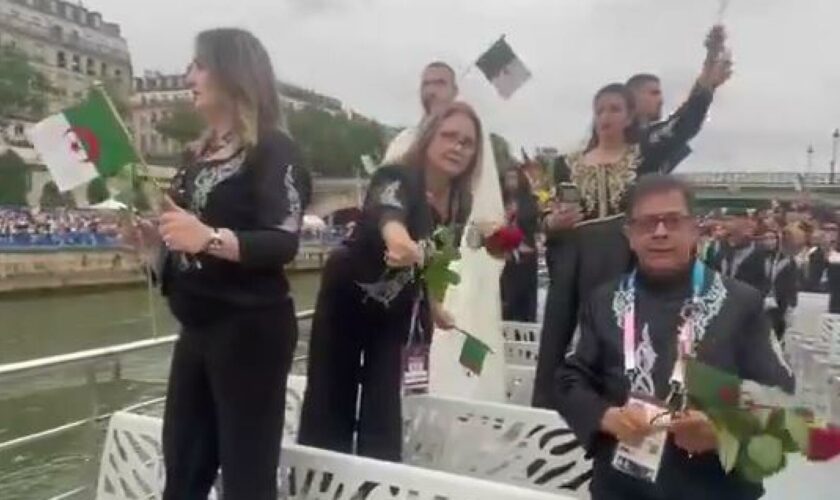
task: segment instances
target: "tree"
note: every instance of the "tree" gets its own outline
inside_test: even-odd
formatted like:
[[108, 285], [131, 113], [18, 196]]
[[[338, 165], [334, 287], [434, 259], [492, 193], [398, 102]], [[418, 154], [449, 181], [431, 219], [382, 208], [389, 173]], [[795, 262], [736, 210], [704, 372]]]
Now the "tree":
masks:
[[513, 167], [516, 163], [510, 151], [510, 146], [508, 141], [500, 135], [494, 133], [490, 133], [490, 140], [496, 162], [497, 168], [501, 173]]
[[174, 140], [183, 148], [188, 143], [197, 140], [205, 127], [205, 125], [201, 117], [188, 105], [179, 105], [170, 116], [159, 122], [154, 129], [164, 137]]
[[50, 209], [64, 206], [65, 200], [54, 181], [50, 181], [43, 187], [39, 202], [39, 206], [43, 209]]
[[301, 151], [304, 165], [314, 171], [326, 176], [353, 177], [361, 167], [361, 155], [380, 157], [383, 146], [383, 128], [376, 122], [359, 117], [349, 118], [343, 114], [334, 114], [311, 106], [289, 114], [289, 128]]
[[89, 204], [94, 205], [102, 202], [108, 199], [110, 196], [106, 181], [102, 177], [97, 177], [90, 182], [87, 186], [87, 199]]
[[30, 174], [29, 169], [25, 163], [18, 155], [11, 151], [7, 151], [4, 155], [0, 156], [0, 205], [26, 205], [27, 201], [26, 196], [29, 189], [30, 181]]
[[11, 115], [20, 115], [28, 118], [37, 119], [42, 118], [47, 109], [49, 95], [52, 91], [52, 87], [46, 77], [32, 66], [24, 53], [13, 47], [7, 46], [0, 48], [0, 118]]

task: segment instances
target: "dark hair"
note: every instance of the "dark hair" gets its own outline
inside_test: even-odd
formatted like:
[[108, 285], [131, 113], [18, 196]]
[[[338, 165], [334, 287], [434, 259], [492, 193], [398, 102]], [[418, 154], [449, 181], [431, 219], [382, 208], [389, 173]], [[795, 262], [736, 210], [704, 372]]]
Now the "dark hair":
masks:
[[635, 75], [628, 79], [625, 85], [631, 90], [635, 91], [645, 84], [651, 82], [660, 83], [661, 79], [657, 76], [649, 73], [640, 73]]
[[207, 69], [215, 82], [234, 103], [236, 116], [235, 121], [236, 131], [242, 141], [249, 146], [255, 145], [259, 138], [276, 129], [279, 125], [280, 108], [274, 72], [267, 52], [261, 42], [250, 32], [234, 28], [218, 28], [200, 32], [196, 39], [195, 61]]
[[425, 66], [424, 71], [431, 68], [439, 68], [443, 69], [448, 70], [451, 75], [452, 83], [457, 85], [456, 78], [456, 74], [454, 70], [448, 63], [441, 61], [433, 61]]
[[636, 183], [631, 189], [628, 195], [625, 216], [630, 219], [636, 206], [643, 200], [652, 195], [676, 191], [680, 193], [684, 199], [688, 213], [694, 215], [694, 194], [692, 188], [684, 181], [679, 178], [668, 174], [652, 173], [641, 176]]
[[504, 180], [508, 174], [515, 173], [517, 177], [517, 185], [516, 192], [512, 195], [516, 199], [522, 199], [533, 195], [533, 191], [529, 180], [521, 167], [510, 167], [502, 172], [501, 177], [502, 196], [504, 201], [507, 202], [511, 200], [511, 196], [505, 189]]
[[[639, 140], [639, 126], [635, 116], [635, 99], [632, 93], [628, 87], [621, 83], [612, 83], [601, 88], [595, 95], [592, 102], [594, 106], [597, 101], [606, 95], [618, 95], [624, 100], [628, 114], [631, 118], [631, 123], [625, 130], [624, 136], [626, 141], [631, 144], [636, 144]], [[598, 145], [598, 138], [597, 131], [593, 123], [592, 134], [585, 151], [590, 151]]]

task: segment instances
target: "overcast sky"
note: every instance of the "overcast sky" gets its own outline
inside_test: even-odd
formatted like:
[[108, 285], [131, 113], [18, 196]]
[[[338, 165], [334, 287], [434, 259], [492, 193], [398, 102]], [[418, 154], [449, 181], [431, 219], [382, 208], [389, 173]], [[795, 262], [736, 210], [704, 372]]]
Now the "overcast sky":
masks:
[[[183, 71], [191, 56], [193, 36], [202, 29], [217, 26], [239, 26], [252, 30], [268, 46], [279, 78], [337, 97], [360, 112], [394, 125], [414, 124], [420, 113], [417, 94], [419, 70], [430, 60], [443, 59], [463, 72], [499, 36], [505, 33], [511, 45], [535, 76], [511, 101], [500, 100], [478, 70], [470, 71], [462, 81], [462, 97], [478, 107], [488, 128], [508, 137], [516, 147], [550, 145], [567, 151], [583, 140], [591, 118], [590, 99], [600, 85], [623, 80], [636, 71], [650, 71], [662, 76], [666, 92], [666, 109], [675, 109], [687, 93], [698, 72], [703, 56], [702, 42], [717, 13], [719, 0], [142, 0], [84, 0], [87, 6], [101, 11], [108, 20], [120, 23], [131, 50], [136, 75], [149, 68], [168, 72]], [[840, 125], [840, 3], [836, 0], [731, 0], [726, 16], [737, 75], [718, 94], [708, 123], [693, 144], [695, 153], [680, 169], [707, 170], [795, 170], [804, 168], [808, 143], [815, 144], [814, 171], [827, 170], [831, 154], [831, 132]]]

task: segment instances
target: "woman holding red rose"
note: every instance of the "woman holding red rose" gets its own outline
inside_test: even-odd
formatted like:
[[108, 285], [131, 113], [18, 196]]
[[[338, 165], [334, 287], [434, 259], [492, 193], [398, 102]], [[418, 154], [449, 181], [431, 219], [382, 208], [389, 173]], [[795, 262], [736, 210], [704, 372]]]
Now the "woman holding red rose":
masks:
[[506, 262], [501, 278], [501, 287], [503, 319], [507, 321], [534, 322], [536, 318], [537, 296], [537, 276], [538, 260], [536, 250], [536, 233], [538, 225], [538, 210], [537, 203], [529, 182], [523, 171], [517, 168], [506, 171], [502, 180], [502, 192], [508, 224], [521, 231], [521, 241], [506, 257]]

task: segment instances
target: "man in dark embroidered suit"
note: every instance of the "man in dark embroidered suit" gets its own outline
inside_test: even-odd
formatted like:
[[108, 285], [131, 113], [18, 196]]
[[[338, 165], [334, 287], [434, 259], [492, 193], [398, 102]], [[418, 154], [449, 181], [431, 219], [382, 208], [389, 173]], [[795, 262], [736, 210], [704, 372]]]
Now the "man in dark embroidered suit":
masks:
[[742, 209], [733, 209], [728, 211], [730, 215], [728, 222], [728, 246], [721, 262], [721, 273], [725, 276], [745, 283], [765, 294], [769, 292], [770, 286], [769, 276], [766, 271], [767, 252], [755, 243], [756, 224], [748, 212]]
[[[649, 135], [651, 143], [669, 139], [676, 136], [681, 138], [663, 159], [659, 171], [665, 173], [672, 171], [678, 165], [689, 156], [693, 149], [687, 143], [699, 133], [705, 120], [713, 98], [714, 90], [695, 84], [687, 100], [668, 119], [662, 120], [662, 112], [664, 101], [660, 78], [654, 74], [641, 73], [633, 76], [625, 84], [633, 93], [636, 103], [636, 117], [643, 133]], [[726, 34], [723, 26], [718, 25], [713, 27], [707, 36], [705, 44], [707, 53], [703, 66], [703, 74], [712, 71], [721, 71], [727, 75], [724, 82], [731, 76], [732, 61], [729, 55], [725, 55]]]
[[[627, 216], [627, 233], [639, 264], [634, 272], [596, 290], [585, 307], [565, 365], [558, 370], [556, 379], [557, 407], [594, 461], [591, 491], [593, 500], [631, 499], [636, 500], [751, 500], [761, 497], [762, 487], [724, 472], [717, 457], [715, 432], [705, 415], [693, 409], [672, 419], [665, 428], [652, 426], [649, 414], [638, 407], [638, 401], [664, 402], [672, 395], [687, 356], [695, 356], [708, 364], [750, 380], [792, 391], [794, 382], [764, 316], [762, 294], [747, 286], [729, 279], [695, 261], [693, 255], [699, 234], [690, 209], [692, 196], [687, 187], [675, 178], [654, 173], [641, 179], [630, 198]], [[617, 443], [633, 444], [656, 436], [661, 444], [655, 449], [658, 474], [632, 474], [617, 458]]]

